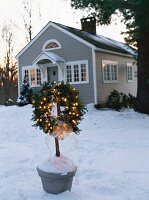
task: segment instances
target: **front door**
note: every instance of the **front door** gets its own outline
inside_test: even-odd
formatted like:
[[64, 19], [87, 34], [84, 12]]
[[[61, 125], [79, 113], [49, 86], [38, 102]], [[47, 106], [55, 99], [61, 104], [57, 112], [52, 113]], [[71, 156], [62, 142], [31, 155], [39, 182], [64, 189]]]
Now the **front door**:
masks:
[[58, 66], [55, 66], [51, 67], [47, 67], [47, 79], [49, 83], [52, 83], [54, 81], [58, 81]]

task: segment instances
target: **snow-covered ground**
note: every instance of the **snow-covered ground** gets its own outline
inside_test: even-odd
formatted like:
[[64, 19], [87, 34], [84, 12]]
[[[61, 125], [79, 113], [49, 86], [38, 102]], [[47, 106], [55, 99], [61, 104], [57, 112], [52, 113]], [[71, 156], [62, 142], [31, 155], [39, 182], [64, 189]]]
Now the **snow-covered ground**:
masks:
[[[42, 190], [41, 182], [36, 170], [37, 164], [43, 160], [54, 154], [54, 150], [53, 141], [40, 131], [32, 127], [33, 122], [31, 121], [32, 107], [29, 105], [21, 108], [14, 106], [10, 107], [0, 106], [0, 200], [149, 200], [149, 116], [137, 113], [131, 110], [119, 112], [108, 110], [95, 110], [93, 105], [88, 105], [88, 111], [80, 125], [81, 133], [77, 136], [71, 136], [60, 142], [60, 145], [62, 154], [72, 159], [78, 165], [78, 174], [73, 183], [72, 192], [67, 191], [58, 195], [48, 194]], [[45, 143], [48, 143], [48, 149]]]

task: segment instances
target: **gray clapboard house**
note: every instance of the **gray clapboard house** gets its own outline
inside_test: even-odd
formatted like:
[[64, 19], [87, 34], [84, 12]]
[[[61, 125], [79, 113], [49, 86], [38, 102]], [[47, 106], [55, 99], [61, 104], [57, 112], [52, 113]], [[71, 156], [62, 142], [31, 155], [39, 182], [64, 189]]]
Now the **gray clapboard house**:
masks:
[[55, 80], [59, 81], [63, 80], [68, 82], [78, 89], [79, 89], [81, 99], [86, 103], [93, 103], [98, 104], [106, 102], [109, 93], [114, 89], [126, 93], [130, 93], [136, 96], [137, 84], [137, 70], [135, 57], [136, 53], [133, 49], [125, 44], [116, 41], [96, 34], [96, 20], [93, 18], [85, 18], [81, 20], [82, 30], [80, 30], [57, 23], [53, 22], [49, 22], [17, 55], [16, 57], [18, 61], [18, 91], [20, 91], [20, 86], [23, 81], [24, 77], [28, 78], [30, 85], [34, 91], [38, 91], [42, 83], [46, 81], [51, 82]]

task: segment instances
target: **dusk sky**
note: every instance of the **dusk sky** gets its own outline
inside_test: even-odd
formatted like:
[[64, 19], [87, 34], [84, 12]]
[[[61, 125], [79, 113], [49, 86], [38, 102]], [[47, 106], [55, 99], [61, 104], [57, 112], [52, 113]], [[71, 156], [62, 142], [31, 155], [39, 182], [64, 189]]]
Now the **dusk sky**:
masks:
[[[33, 24], [33, 36], [34, 36], [50, 21], [58, 22], [59, 23], [81, 29], [80, 20], [83, 16], [87, 17], [87, 13], [84, 12], [79, 10], [75, 10], [71, 8], [69, 0], [32, 0]], [[11, 21], [15, 23], [17, 27], [15, 30], [15, 35], [16, 39], [15, 44], [15, 52], [17, 53], [25, 44], [25, 40], [23, 22], [23, 18], [22, 16], [24, 11], [23, 10], [23, 0], [0, 0], [0, 27], [2, 27], [4, 23], [6, 24], [10, 22]], [[119, 41], [124, 41], [123, 38], [124, 36], [120, 35], [120, 32], [125, 30], [125, 25], [121, 24], [119, 19], [117, 19], [113, 24], [107, 27], [108, 26], [98, 26], [97, 29], [97, 33], [104, 36], [112, 38]]]

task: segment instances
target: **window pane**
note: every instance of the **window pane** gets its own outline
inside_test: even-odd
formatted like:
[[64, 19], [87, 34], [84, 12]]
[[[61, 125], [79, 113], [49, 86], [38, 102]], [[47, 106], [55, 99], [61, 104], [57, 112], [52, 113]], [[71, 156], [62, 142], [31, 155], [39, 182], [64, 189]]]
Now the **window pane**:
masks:
[[104, 76], [104, 80], [107, 80], [106, 67], [105, 65], [103, 71]]
[[81, 81], [87, 81], [87, 75], [86, 68], [86, 64], [81, 64]]
[[35, 84], [35, 71], [32, 67], [32, 69], [30, 69], [30, 73], [31, 81], [31, 86], [34, 86]]
[[47, 44], [45, 48], [46, 49], [54, 48], [58, 48], [60, 46], [55, 42], [51, 42]]
[[127, 68], [127, 72], [128, 74], [127, 73], [128, 79], [128, 80], [132, 80], [132, 66], [128, 66]]
[[26, 79], [26, 81], [29, 81], [29, 71], [28, 70], [24, 70], [24, 79]]
[[78, 65], [74, 65], [74, 82], [79, 82], [79, 66]]
[[117, 64], [112, 63], [114, 62], [109, 63], [111, 62], [109, 61], [110, 62], [107, 61], [103, 62], [102, 66], [103, 70], [103, 80], [109, 82], [115, 81], [114, 82], [118, 80], [118, 71]]
[[107, 68], [106, 71], [106, 80], [110, 81], [110, 65], [108, 63], [106, 67]]
[[67, 78], [66, 76], [67, 82], [72, 82], [72, 74], [71, 65], [67, 65], [69, 66], [66, 66], [66, 70]]
[[103, 63], [103, 74], [104, 78], [103, 76], [105, 82], [106, 80], [107, 82], [107, 64]]
[[111, 65], [111, 80], [116, 81], [117, 79], [117, 66], [115, 65]]
[[41, 85], [41, 73], [40, 69], [36, 69], [37, 81], [37, 85]]
[[87, 71], [88, 73], [87, 67], [88, 67], [86, 62], [81, 61], [81, 62], [79, 61], [78, 63], [76, 62], [69, 64], [66, 66], [66, 81], [68, 82], [75, 83], [79, 83], [77, 82], [81, 83], [86, 82], [88, 78], [88, 76]]

